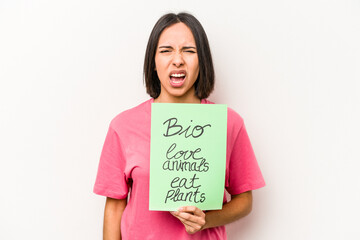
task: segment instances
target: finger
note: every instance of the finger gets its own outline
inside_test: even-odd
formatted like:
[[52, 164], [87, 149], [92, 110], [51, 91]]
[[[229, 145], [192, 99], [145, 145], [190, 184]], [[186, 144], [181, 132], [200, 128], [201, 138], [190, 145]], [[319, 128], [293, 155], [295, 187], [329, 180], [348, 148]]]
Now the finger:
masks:
[[201, 218], [201, 217], [191, 214], [193, 213], [183, 212], [179, 212], [175, 214], [177, 215], [175, 216], [177, 216], [183, 219], [184, 221], [198, 223]]
[[181, 221], [193, 227], [201, 226], [199, 227], [202, 228], [205, 224], [205, 217], [200, 217], [190, 214], [191, 213], [177, 212], [175, 216]]
[[186, 226], [184, 227], [191, 228], [196, 228], [196, 224], [192, 222], [187, 221], [184, 219], [180, 217], [176, 217]]
[[202, 227], [205, 223], [205, 213], [198, 208], [194, 206], [183, 206], [185, 207], [180, 207], [178, 211], [177, 210], [176, 215], [181, 217], [184, 221], [188, 221], [193, 222], [200, 225]]
[[186, 231], [191, 234], [193, 234], [201, 230], [202, 228], [202, 226], [193, 222], [186, 221], [186, 220], [182, 218], [177, 216], [178, 219], [182, 222], [185, 227]]
[[[181, 221], [185, 228], [186, 232], [190, 233], [188, 234], [193, 234], [201, 230], [205, 224], [205, 220], [204, 216], [203, 218], [195, 216], [191, 213], [187, 213], [183, 212], [181, 213], [177, 211], [173, 211], [175, 212], [170, 212], [171, 214]], [[191, 218], [196, 221], [189, 221], [188, 218]], [[185, 213], [185, 218], [184, 216]]]
[[199, 227], [185, 227], [186, 232], [190, 234], [193, 234], [201, 230], [202, 229], [198, 226]]
[[206, 214], [200, 209], [194, 206], [185, 206], [178, 209], [178, 211], [182, 212], [186, 212], [191, 213], [198, 216], [202, 216]]
[[176, 212], [171, 212], [171, 214], [177, 218], [182, 222], [187, 224], [188, 225], [193, 226], [198, 225], [202, 223], [201, 218], [191, 214], [191, 213], [180, 212], [178, 211]]
[[193, 227], [199, 226], [201, 227], [205, 224], [205, 220], [200, 218], [198, 219], [193, 220], [193, 219], [190, 220], [181, 216], [177, 216], [177, 218], [185, 224], [186, 224]]

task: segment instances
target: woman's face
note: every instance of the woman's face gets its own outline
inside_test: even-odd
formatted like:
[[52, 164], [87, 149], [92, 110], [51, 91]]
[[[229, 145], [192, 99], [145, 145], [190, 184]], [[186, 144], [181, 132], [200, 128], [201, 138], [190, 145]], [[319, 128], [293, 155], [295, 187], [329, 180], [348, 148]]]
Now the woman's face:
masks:
[[198, 58], [195, 40], [191, 31], [184, 23], [177, 23], [167, 28], [161, 33], [158, 44], [155, 56], [155, 61], [156, 69], [161, 85], [161, 91], [158, 100], [161, 102], [196, 102], [199, 100], [195, 94], [195, 88], [194, 84], [199, 74], [199, 69]]

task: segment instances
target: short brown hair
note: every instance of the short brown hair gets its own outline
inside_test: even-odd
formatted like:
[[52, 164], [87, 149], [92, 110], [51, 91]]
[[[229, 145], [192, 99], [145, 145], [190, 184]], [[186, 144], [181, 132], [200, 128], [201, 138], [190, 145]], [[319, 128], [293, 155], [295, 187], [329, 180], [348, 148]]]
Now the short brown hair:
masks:
[[156, 98], [160, 95], [161, 88], [159, 79], [156, 71], [155, 70], [155, 56], [158, 43], [160, 36], [164, 29], [176, 23], [182, 22], [189, 27], [195, 39], [199, 63], [199, 74], [195, 84], [195, 93], [200, 99], [207, 98], [213, 90], [215, 77], [210, 48], [206, 34], [200, 22], [191, 14], [182, 12], [178, 14], [170, 13], [163, 15], [157, 22], [153, 28], [149, 38], [146, 50], [144, 64], [144, 79], [146, 86], [147, 92], [151, 97]]

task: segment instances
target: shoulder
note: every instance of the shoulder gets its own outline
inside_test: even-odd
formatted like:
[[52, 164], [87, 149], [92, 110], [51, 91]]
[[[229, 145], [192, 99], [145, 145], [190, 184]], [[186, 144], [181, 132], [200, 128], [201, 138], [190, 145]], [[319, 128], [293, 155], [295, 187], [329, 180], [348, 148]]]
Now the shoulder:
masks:
[[[244, 121], [242, 117], [233, 109], [229, 107], [227, 107], [227, 118], [228, 130], [232, 130], [239, 131], [242, 127], [244, 125]], [[206, 99], [203, 99], [202, 102], [204, 104], [216, 104]]]
[[132, 108], [126, 110], [118, 114], [112, 119], [110, 123], [110, 127], [116, 130], [122, 127], [137, 124], [141, 124], [139, 123], [143, 121], [148, 119], [146, 118], [150, 118], [151, 107], [151, 103], [152, 99], [150, 99]]
[[238, 135], [239, 131], [240, 132], [244, 125], [244, 121], [242, 117], [234, 110], [232, 108], [228, 107], [227, 110], [228, 108], [227, 115], [228, 113], [227, 120], [227, 124], [228, 134], [229, 134], [234, 137]]
[[243, 119], [236, 111], [229, 107], [227, 109], [229, 110], [227, 111], [228, 117], [228, 123], [234, 124], [242, 126], [244, 124], [244, 120]]

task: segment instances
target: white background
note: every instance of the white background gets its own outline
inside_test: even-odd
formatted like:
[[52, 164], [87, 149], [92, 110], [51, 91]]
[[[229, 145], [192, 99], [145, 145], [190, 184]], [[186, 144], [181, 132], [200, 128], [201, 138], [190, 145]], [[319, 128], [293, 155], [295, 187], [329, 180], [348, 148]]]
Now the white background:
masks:
[[254, 208], [252, 214], [228, 227], [229, 239], [263, 240], [360, 239], [359, 219], [360, 185], [359, 175], [360, 69], [360, 1], [353, 0], [251, 1], [218, 1], [214, 3], [207, 1], [110, 1], [78, 0], [46, 1], [0, 0], [0, 149], [0, 191], [0, 239], [67, 239], [101, 239], [104, 198], [92, 193], [100, 154], [109, 122], [115, 115], [148, 99], [143, 83], [142, 71], [145, 48], [152, 27], [161, 15], [170, 11], [188, 11], [196, 16], [204, 26], [210, 42], [216, 71], [216, 89], [210, 100], [229, 105], [243, 117], [259, 163], [267, 184], [265, 188], [254, 191]]

